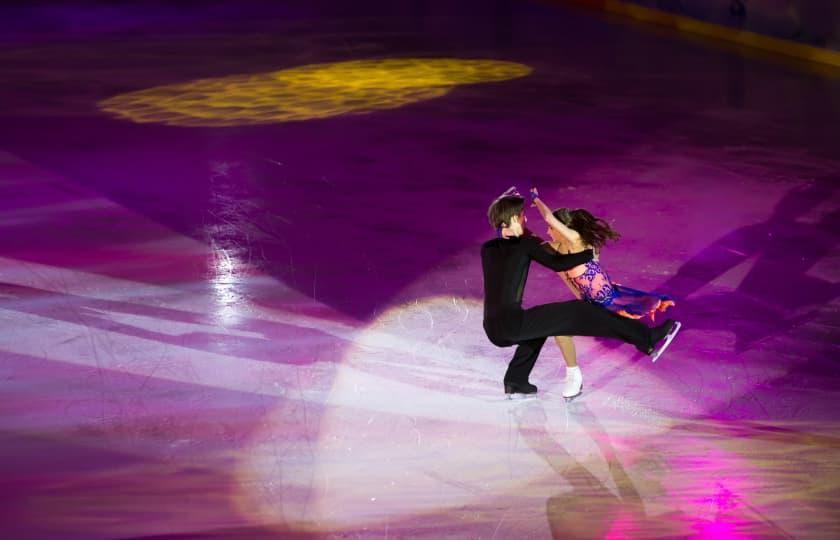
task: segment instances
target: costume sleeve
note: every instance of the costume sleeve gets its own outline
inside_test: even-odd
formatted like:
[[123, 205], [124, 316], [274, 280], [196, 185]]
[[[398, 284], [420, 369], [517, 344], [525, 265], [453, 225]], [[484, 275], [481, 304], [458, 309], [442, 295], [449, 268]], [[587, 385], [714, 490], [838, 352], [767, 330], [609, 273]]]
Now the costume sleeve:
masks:
[[544, 266], [556, 271], [565, 271], [592, 260], [593, 256], [593, 251], [589, 249], [573, 254], [564, 255], [551, 253], [536, 241], [529, 242], [528, 253], [529, 257]]

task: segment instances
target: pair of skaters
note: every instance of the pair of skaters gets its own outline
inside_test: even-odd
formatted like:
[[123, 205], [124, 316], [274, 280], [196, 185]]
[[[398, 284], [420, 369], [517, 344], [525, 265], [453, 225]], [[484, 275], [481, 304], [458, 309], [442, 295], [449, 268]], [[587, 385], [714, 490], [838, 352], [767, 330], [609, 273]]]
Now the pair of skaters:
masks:
[[[598, 253], [606, 241], [619, 238], [608, 224], [582, 209], [572, 210], [561, 208], [553, 212], [541, 200], [536, 189], [530, 191], [531, 201], [548, 225], [549, 243], [531, 235], [526, 231], [525, 200], [514, 187], [493, 201], [488, 210], [488, 219], [497, 232], [497, 237], [483, 244], [481, 254], [484, 282], [484, 329], [491, 342], [500, 347], [517, 346], [504, 378], [504, 387], [506, 395], [537, 393], [537, 387], [529, 382], [529, 375], [547, 338], [554, 336], [568, 368], [562, 396], [570, 400], [582, 393], [583, 377], [577, 362], [572, 336], [597, 336], [618, 339], [631, 344], [656, 362], [679, 331], [681, 324], [670, 319], [659, 325], [650, 327], [640, 322], [641, 318], [664, 310], [675, 304], [670, 297], [636, 290], [613, 283], [599, 263]], [[527, 310], [522, 308], [522, 298], [531, 260], [558, 272], [578, 299], [536, 306]]]

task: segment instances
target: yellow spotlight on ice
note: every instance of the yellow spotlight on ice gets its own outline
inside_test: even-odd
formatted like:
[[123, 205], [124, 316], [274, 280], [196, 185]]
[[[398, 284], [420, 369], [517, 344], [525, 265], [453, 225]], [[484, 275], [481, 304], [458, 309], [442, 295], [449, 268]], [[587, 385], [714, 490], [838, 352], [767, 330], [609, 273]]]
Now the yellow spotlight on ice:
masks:
[[445, 95], [456, 85], [500, 81], [521, 77], [530, 73], [532, 68], [518, 63], [491, 60], [439, 59], [380, 59], [309, 65], [268, 73], [228, 76], [155, 87], [116, 96], [99, 102], [101, 109], [118, 117], [141, 123], [159, 123], [182, 126], [226, 126], [261, 124], [322, 118], [345, 114], [361, 114], [383, 109], [392, 109], [411, 103]]

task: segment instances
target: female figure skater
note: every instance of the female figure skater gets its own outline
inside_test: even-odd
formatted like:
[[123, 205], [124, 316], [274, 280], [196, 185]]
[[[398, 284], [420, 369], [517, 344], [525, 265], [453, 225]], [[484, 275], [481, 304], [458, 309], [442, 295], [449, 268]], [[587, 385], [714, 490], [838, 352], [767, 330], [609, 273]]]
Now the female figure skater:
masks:
[[[547, 243], [556, 252], [562, 254], [578, 253], [586, 249], [592, 249], [594, 253], [593, 260], [558, 274], [577, 298], [600, 306], [623, 317], [638, 319], [648, 316], [653, 321], [657, 312], [663, 312], [675, 304], [672, 298], [666, 295], [641, 291], [613, 283], [599, 261], [599, 250], [610, 240], [617, 240], [620, 236], [604, 220], [596, 217], [584, 209], [560, 208], [552, 212], [539, 197], [538, 190], [532, 187], [531, 194], [532, 201], [549, 227], [547, 232], [553, 241]], [[582, 387], [583, 380], [581, 370], [576, 364], [574, 345], [568, 336], [558, 336], [554, 338], [563, 355], [567, 366], [567, 375], [563, 395], [577, 395]], [[675, 321], [675, 328], [668, 334], [665, 347], [651, 355], [652, 361], [655, 362], [679, 330], [681, 323]]]

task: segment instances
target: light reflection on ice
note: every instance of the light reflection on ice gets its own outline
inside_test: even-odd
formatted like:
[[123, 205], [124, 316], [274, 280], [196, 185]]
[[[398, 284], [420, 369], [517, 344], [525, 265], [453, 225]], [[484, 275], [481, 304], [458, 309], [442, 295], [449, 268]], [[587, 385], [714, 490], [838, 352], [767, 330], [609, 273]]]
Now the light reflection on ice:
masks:
[[238, 289], [241, 284], [240, 269], [241, 264], [236, 257], [230, 254], [229, 250], [214, 246], [212, 268], [213, 275], [209, 281], [213, 289], [216, 306], [216, 315], [220, 323], [224, 326], [232, 326], [240, 321], [240, 308], [244, 298]]

